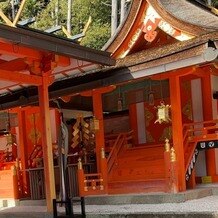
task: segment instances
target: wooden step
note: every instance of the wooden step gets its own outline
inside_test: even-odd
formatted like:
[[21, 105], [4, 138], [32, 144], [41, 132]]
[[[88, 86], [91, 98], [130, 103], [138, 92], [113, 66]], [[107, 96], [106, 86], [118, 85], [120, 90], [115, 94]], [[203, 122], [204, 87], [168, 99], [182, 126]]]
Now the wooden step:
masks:
[[165, 174], [164, 168], [162, 168], [162, 166], [154, 168], [146, 168], [142, 166], [141, 168], [137, 167], [139, 168], [119, 169], [115, 170], [115, 168], [109, 177], [109, 181], [124, 181], [130, 179], [134, 181], [138, 180], [157, 179], [163, 178]]
[[142, 156], [147, 157], [158, 156], [163, 157], [164, 155], [164, 148], [162, 147], [153, 147], [155, 148], [150, 147], [148, 148], [144, 147], [142, 148], [131, 148], [124, 150], [125, 151], [120, 154], [120, 157], [133, 157]]
[[153, 180], [135, 181], [118, 181], [109, 183], [108, 188], [109, 195], [110, 194], [123, 194], [136, 193], [140, 193], [159, 192], [165, 192], [165, 180], [163, 179], [159, 179], [157, 180]]

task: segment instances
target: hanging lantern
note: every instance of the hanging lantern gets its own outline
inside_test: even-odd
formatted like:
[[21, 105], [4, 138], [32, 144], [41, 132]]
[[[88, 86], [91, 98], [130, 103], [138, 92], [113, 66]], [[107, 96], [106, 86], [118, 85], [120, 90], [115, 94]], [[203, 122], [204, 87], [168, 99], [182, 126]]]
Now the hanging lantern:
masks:
[[172, 105], [165, 105], [164, 102], [160, 102], [160, 105], [156, 107], [157, 109], [157, 121], [156, 119], [155, 123], [160, 123], [160, 124], [164, 122], [169, 123], [171, 121], [170, 116], [170, 110], [169, 110], [171, 106]]
[[150, 106], [154, 106], [154, 102], [155, 104], [154, 99], [154, 91], [152, 91], [152, 83], [150, 79], [150, 89], [148, 95], [148, 103]]
[[148, 102], [150, 106], [154, 106], [154, 92], [150, 91], [148, 94]]

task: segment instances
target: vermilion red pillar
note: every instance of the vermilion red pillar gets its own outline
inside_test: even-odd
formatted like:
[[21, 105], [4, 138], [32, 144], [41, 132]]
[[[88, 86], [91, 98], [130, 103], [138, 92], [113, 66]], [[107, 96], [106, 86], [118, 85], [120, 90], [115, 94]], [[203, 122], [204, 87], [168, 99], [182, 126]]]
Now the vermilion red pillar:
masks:
[[26, 169], [28, 169], [28, 155], [26, 138], [25, 136], [27, 135], [25, 125], [25, 112], [24, 110], [20, 110], [19, 112], [18, 110], [18, 116], [19, 134], [19, 142], [20, 156], [22, 170], [21, 168], [22, 172], [23, 170], [22, 179], [22, 193], [25, 197], [26, 196], [29, 194], [29, 178]]
[[178, 173], [175, 174], [178, 175], [178, 190], [180, 191], [184, 191], [186, 190], [185, 169], [184, 159], [183, 130], [182, 118], [181, 105], [180, 81], [180, 80], [178, 76], [173, 76], [175, 77], [170, 77], [169, 81], [170, 89], [170, 100], [171, 104], [172, 124], [172, 131], [173, 147], [174, 147], [177, 159], [177, 167]]
[[54, 173], [53, 156], [52, 148], [51, 127], [50, 121], [49, 102], [48, 90], [49, 82], [49, 77], [47, 76], [42, 76], [43, 80], [43, 81], [42, 85], [38, 87], [39, 97], [40, 114], [42, 122], [42, 141], [43, 155], [44, 171], [46, 190], [46, 197], [47, 209], [48, 213], [53, 211], [53, 207], [52, 200], [56, 198], [55, 187]]
[[93, 90], [93, 111], [95, 118], [98, 120], [99, 124], [99, 130], [96, 130], [95, 136], [96, 148], [96, 152], [97, 166], [98, 172], [100, 172], [101, 154], [101, 149], [105, 147], [104, 136], [104, 130], [103, 117], [102, 100], [102, 94], [101, 92], [97, 90]]

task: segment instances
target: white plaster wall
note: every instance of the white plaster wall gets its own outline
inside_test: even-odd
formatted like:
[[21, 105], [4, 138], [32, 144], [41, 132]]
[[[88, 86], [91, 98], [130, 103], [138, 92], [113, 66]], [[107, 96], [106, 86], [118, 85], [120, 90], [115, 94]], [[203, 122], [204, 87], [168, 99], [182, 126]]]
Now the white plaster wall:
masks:
[[[212, 93], [212, 95], [214, 91], [218, 91], [218, 76], [216, 76], [212, 75], [211, 77]], [[217, 103], [217, 99], [212, 99], [213, 115], [213, 119], [218, 119]], [[216, 174], [218, 174], [218, 150], [216, 147], [215, 151], [216, 165]]]
[[136, 106], [137, 120], [138, 136], [138, 143], [141, 144], [146, 143], [145, 125], [145, 117], [144, 110], [145, 112], [144, 106], [144, 102], [139, 102], [141, 103], [137, 103]]
[[[191, 81], [191, 92], [192, 100], [193, 116], [194, 122], [203, 121], [203, 113], [202, 100], [201, 81], [200, 79], [196, 79]], [[196, 176], [202, 177], [207, 175], [206, 172], [206, 166], [205, 151], [200, 151], [199, 156], [198, 154], [195, 170], [196, 168]]]

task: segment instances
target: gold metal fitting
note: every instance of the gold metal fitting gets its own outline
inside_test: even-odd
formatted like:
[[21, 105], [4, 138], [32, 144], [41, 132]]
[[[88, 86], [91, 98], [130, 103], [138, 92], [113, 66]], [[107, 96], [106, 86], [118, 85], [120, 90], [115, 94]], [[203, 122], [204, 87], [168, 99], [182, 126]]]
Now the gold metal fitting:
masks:
[[11, 170], [13, 171], [13, 175], [17, 175], [17, 170], [16, 166], [11, 166]]
[[103, 147], [101, 149], [101, 158], [104, 159], [105, 157], [105, 151]]
[[172, 147], [170, 151], [170, 160], [171, 162], [175, 162], [176, 160], [176, 156], [175, 149]]
[[166, 152], [170, 152], [170, 146], [169, 139], [167, 137], [165, 140], [165, 150]]
[[82, 169], [82, 165], [81, 158], [79, 158], [78, 161], [78, 169], [81, 170]]

